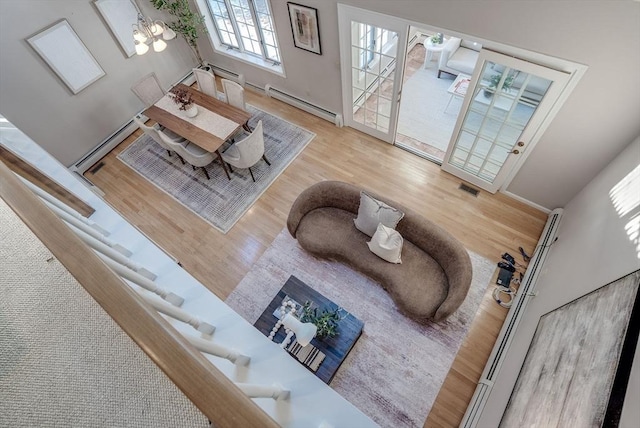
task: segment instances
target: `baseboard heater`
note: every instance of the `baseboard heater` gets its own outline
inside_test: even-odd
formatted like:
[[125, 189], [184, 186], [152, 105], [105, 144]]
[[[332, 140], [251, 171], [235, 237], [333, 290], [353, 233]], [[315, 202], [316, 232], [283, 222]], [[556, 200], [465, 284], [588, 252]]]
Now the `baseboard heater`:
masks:
[[529, 264], [511, 308], [504, 323], [474, 394], [459, 427], [468, 428], [476, 427], [487, 401], [500, 368], [505, 359], [508, 350], [528, 302], [535, 295], [534, 291], [538, 277], [551, 246], [555, 242], [560, 221], [563, 211], [562, 209], [555, 209], [550, 213], [545, 227]]
[[282, 91], [267, 84], [264, 90], [266, 95], [279, 100], [333, 123], [339, 127], [343, 127], [343, 118], [341, 114], [335, 113], [295, 96]]
[[248, 86], [257, 91], [263, 92], [268, 96], [280, 100], [333, 123], [337, 126], [342, 127], [343, 123], [342, 115], [335, 113], [297, 97], [275, 88], [268, 84], [263, 88], [246, 81], [244, 75], [212, 64], [205, 64], [210, 67], [217, 76], [238, 82], [241, 86]]
[[[211, 68], [214, 74], [221, 77], [227, 79], [234, 81], [238, 83], [244, 87], [246, 84], [245, 78], [243, 74], [232, 71], [209, 63], [205, 61], [205, 65]], [[258, 88], [261, 90], [263, 88]]]

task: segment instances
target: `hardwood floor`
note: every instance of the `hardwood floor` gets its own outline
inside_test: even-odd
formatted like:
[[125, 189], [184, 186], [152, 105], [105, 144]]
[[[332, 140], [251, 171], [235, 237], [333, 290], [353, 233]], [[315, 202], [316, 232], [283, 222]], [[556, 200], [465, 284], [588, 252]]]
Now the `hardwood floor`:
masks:
[[[482, 191], [477, 197], [458, 189], [461, 180], [443, 171], [435, 164], [350, 128], [338, 128], [330, 123], [263, 95], [246, 91], [247, 102], [314, 132], [317, 136], [226, 235], [221, 233], [116, 159], [118, 153], [140, 135], [139, 130], [101, 160], [105, 164], [95, 173], [87, 172], [84, 176], [105, 192], [106, 201], [153, 240], [179, 260], [183, 267], [219, 297], [225, 299], [284, 227], [290, 206], [299, 193], [311, 184], [321, 180], [340, 180], [370, 188], [418, 211], [451, 232], [470, 250], [496, 262], [505, 251], [517, 256], [520, 245], [531, 254], [548, 217], [541, 212], [501, 194], [492, 195]], [[496, 303], [490, 294], [494, 287], [490, 284], [469, 332], [426, 421], [424, 426], [458, 426], [469, 402], [507, 311]]]

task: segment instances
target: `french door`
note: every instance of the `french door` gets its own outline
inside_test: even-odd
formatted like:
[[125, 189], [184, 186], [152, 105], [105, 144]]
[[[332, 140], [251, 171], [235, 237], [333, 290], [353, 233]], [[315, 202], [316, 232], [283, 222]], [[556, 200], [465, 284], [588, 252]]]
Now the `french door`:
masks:
[[482, 50], [468, 88], [456, 126], [441, 168], [493, 194], [500, 189], [511, 172], [521, 164], [523, 153], [533, 146], [546, 126], [545, 120], [568, 82], [569, 74], [491, 51]]
[[352, 127], [390, 143], [394, 142], [407, 42], [408, 25], [400, 19], [344, 5], [338, 4], [343, 96], [343, 110], [345, 125]]

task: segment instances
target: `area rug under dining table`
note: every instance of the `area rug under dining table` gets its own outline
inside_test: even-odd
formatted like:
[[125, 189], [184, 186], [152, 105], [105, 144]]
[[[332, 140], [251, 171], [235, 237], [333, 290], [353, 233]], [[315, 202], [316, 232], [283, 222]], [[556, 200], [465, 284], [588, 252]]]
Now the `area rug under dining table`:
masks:
[[227, 299], [226, 303], [252, 324], [257, 320], [291, 274], [295, 276], [364, 322], [363, 333], [330, 384], [332, 388], [383, 427], [422, 427], [474, 317], [495, 269], [494, 263], [470, 251], [473, 268], [473, 279], [469, 293], [459, 310], [443, 322], [422, 325], [407, 318], [400, 313], [389, 296], [376, 282], [340, 263], [316, 258], [301, 248], [284, 228]]
[[252, 115], [248, 125], [253, 129], [259, 120], [263, 120], [263, 129], [265, 145], [265, 155], [270, 162], [271, 167], [261, 160], [252, 168], [256, 181], [252, 181], [249, 171], [245, 169], [235, 169], [228, 180], [218, 160], [205, 167], [211, 179], [207, 179], [200, 168], [194, 169], [188, 164], [182, 164], [176, 155], [169, 156], [166, 150], [147, 135], [143, 135], [137, 139], [117, 156], [125, 164], [222, 232], [227, 233], [231, 228], [286, 168], [315, 137], [314, 133], [250, 105], [246, 107]]

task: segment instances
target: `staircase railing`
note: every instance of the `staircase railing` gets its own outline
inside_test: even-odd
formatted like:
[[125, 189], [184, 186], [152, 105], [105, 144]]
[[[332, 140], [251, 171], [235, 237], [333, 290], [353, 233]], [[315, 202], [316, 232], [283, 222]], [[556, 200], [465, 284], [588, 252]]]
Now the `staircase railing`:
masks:
[[[205, 358], [191, 342], [176, 330], [150, 305], [108, 267], [86, 244], [0, 161], [0, 196], [98, 303], [204, 414], [218, 427], [256, 426], [265, 427], [277, 427], [277, 423], [247, 396], [280, 396], [284, 392], [276, 385], [270, 387], [255, 385], [236, 385]], [[214, 349], [229, 358], [245, 357], [232, 350]], [[116, 254], [110, 254], [116, 257], [124, 255], [101, 243]], [[83, 238], [89, 236], [84, 232]]]

